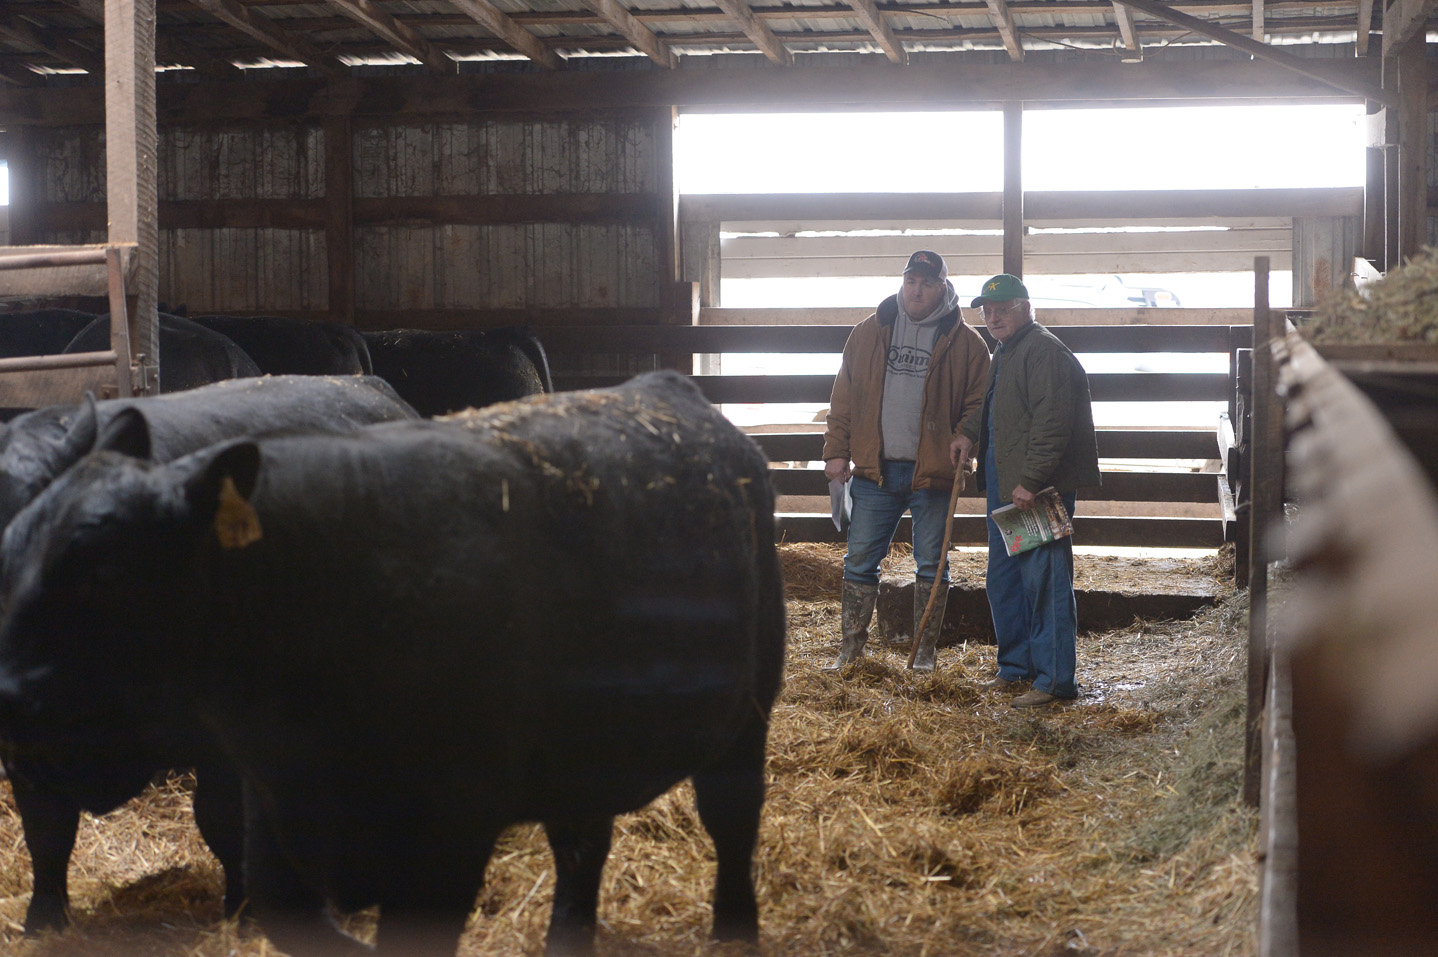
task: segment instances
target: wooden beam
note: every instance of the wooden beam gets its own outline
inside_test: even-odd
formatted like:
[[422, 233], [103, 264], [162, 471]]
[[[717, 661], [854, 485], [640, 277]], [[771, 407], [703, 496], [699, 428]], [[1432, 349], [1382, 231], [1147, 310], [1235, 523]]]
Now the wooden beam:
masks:
[[1001, 38], [1011, 60], [1020, 63], [1024, 58], [1024, 52], [1013, 17], [1006, 0], [986, 0], [990, 18]]
[[1260, 43], [1264, 42], [1265, 34], [1265, 0], [1252, 0], [1251, 13], [1252, 39]]
[[1116, 24], [1119, 30], [1122, 43], [1125, 49], [1139, 55], [1141, 60], [1142, 44], [1135, 26], [1132, 11], [1121, 3], [1114, 0], [1112, 8]]
[[745, 0], [716, 0], [717, 5], [737, 24], [742, 31], [773, 64], [786, 67], [792, 65], [792, 54], [782, 44], [768, 25], [758, 18]]
[[1358, 0], [1357, 15], [1356, 54], [1360, 57], [1367, 57], [1370, 45], [1370, 35], [1372, 27], [1372, 19], [1374, 7], [1374, 0]]
[[342, 75], [347, 71], [303, 37], [292, 34], [274, 23], [270, 18], [254, 12], [233, 0], [189, 0], [196, 6], [211, 14], [238, 31], [288, 59], [295, 60], [333, 75]]
[[346, 16], [362, 25], [401, 52], [416, 59], [432, 72], [442, 76], [456, 74], [457, 63], [429, 43], [417, 30], [399, 21], [373, 0], [325, 0], [329, 5], [339, 10]]
[[[201, 74], [219, 80], [237, 79], [241, 73], [232, 61], [213, 55], [192, 43], [177, 40], [174, 35], [167, 31], [163, 34], [157, 32], [156, 41], [157, 62], [177, 64], [191, 67]], [[104, 21], [103, 0], [56, 0], [91, 22], [103, 27]]]
[[1024, 196], [1022, 186], [1022, 127], [1023, 111], [1021, 103], [1006, 103], [1003, 112], [1003, 159], [1004, 165], [1003, 234], [1002, 243], [1004, 272], [1022, 278], [1024, 265]]
[[105, 92], [106, 196], [109, 243], [136, 243], [131, 279], [125, 290], [134, 305], [129, 314], [128, 342], [132, 357], [147, 356], [146, 371], [136, 390], [143, 395], [158, 388], [159, 348], [157, 304], [159, 280], [158, 179], [154, 44], [156, 16], [155, 0], [105, 0]]
[[6, 10], [0, 9], [0, 34], [53, 58], [78, 67], [97, 77], [104, 75], [104, 63], [103, 56], [68, 39], [56, 39], [35, 28], [31, 23]]
[[[892, 108], [900, 102], [908, 109], [994, 108], [1010, 100], [1043, 105], [1170, 101], [1171, 106], [1216, 99], [1259, 103], [1277, 100], [1335, 102], [1332, 86], [1259, 61], [1023, 64], [913, 63], [904, 69], [871, 57], [876, 62], [792, 70], [764, 69], [522, 73], [356, 78], [338, 85], [315, 77], [278, 78], [261, 84], [165, 84], [160, 91], [162, 119], [177, 124], [276, 119], [292, 122], [302, 118], [346, 114], [363, 117], [471, 116], [474, 112], [544, 114], [583, 111], [644, 109], [675, 104], [683, 110], [736, 111]], [[0, 91], [0, 124], [72, 125], [103, 122], [102, 95], [94, 88], [74, 87], [35, 91]], [[1377, 83], [1379, 58], [1328, 60], [1328, 68], [1352, 84]], [[221, 0], [194, 0], [207, 5]]]
[[[1299, 57], [1204, 20], [1178, 11], [1156, 0], [1117, 0], [1133, 9], [1178, 25], [1304, 76], [1329, 84], [1337, 89], [1385, 102], [1383, 91], [1370, 83], [1354, 83], [1345, 77], [1330, 73], [1323, 67], [1322, 62]], [[1423, 0], [1423, 2], [1438, 2], [1438, 0]]]
[[1390, 265], [1397, 265], [1417, 255], [1425, 241], [1427, 230], [1426, 173], [1429, 144], [1426, 54], [1426, 36], [1420, 29], [1396, 53], [1397, 99], [1398, 233], [1398, 256]]
[[334, 117], [324, 123], [325, 153], [325, 239], [328, 279], [328, 312], [330, 320], [352, 325], [354, 321], [355, 293], [355, 269], [354, 194], [352, 124], [348, 117]]
[[1384, 57], [1395, 56], [1414, 36], [1423, 35], [1427, 23], [1438, 4], [1438, 0], [1395, 0], [1383, 11], [1383, 36], [1382, 51]]
[[908, 60], [907, 52], [897, 38], [873, 0], [846, 0], [860, 21], [872, 35], [891, 63], [907, 66]]
[[520, 53], [549, 70], [560, 69], [561, 61], [557, 54], [545, 46], [531, 33], [518, 24], [506, 13], [487, 0], [448, 0], [452, 5]]
[[585, 5], [596, 12], [610, 26], [633, 45], [637, 50], [662, 67], [673, 70], [677, 65], [677, 58], [669, 46], [635, 18], [618, 0], [584, 0]]

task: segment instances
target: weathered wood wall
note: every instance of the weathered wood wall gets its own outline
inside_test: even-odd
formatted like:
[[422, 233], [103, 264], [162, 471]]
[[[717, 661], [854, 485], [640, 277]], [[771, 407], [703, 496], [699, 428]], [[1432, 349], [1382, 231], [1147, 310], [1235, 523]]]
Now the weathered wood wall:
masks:
[[[352, 313], [342, 316], [366, 328], [488, 326], [509, 318], [580, 322], [582, 310], [624, 310], [628, 321], [660, 321], [674, 297], [672, 220], [663, 215], [672, 182], [666, 113], [629, 111], [575, 118], [489, 118], [344, 126], [307, 122], [162, 128], [159, 151], [162, 246], [161, 299], [192, 312], [261, 312], [327, 317], [332, 310], [330, 212], [337, 206], [349, 211], [348, 243], [333, 254], [347, 258]], [[75, 242], [103, 238], [104, 144], [100, 127], [39, 127], [27, 133], [30, 176], [15, 188], [26, 193], [26, 242]], [[333, 196], [328, 166], [337, 150], [345, 151], [349, 173], [345, 195]], [[349, 144], [328, 142], [337, 129], [349, 135]]]

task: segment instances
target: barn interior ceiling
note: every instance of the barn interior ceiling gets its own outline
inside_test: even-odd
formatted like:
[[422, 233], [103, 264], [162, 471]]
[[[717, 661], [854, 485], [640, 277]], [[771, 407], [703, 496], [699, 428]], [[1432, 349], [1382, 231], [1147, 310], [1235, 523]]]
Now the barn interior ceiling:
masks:
[[[1215, 0], [1167, 4], [1152, 0], [984, 0], [980, 2], [879, 2], [868, 0], [375, 0], [157, 0], [156, 57], [161, 67], [189, 69], [208, 77], [229, 78], [288, 67], [341, 76], [387, 64], [442, 75], [515, 67], [504, 61], [521, 61], [540, 71], [610, 68], [598, 58], [642, 57], [652, 69], [669, 70], [718, 54], [759, 54], [775, 66], [791, 67], [797, 59], [866, 53], [901, 66], [919, 60], [1019, 61], [1038, 51], [1084, 51], [1085, 57], [1135, 63], [1176, 47], [1219, 43], [1302, 73], [1302, 61], [1342, 43], [1346, 56], [1376, 54], [1423, 29], [1434, 0], [1398, 0], [1387, 7], [1372, 0]], [[104, 0], [6, 0], [0, 7], [0, 80], [15, 87], [46, 85], [48, 77], [82, 71], [103, 76]]]

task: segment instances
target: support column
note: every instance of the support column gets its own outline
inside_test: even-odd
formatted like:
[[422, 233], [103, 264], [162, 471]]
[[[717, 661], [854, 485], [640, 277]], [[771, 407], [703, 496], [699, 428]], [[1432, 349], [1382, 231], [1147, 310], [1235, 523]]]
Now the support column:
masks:
[[1427, 97], [1426, 35], [1420, 30], [1397, 53], [1398, 131], [1397, 170], [1398, 176], [1398, 258], [1393, 264], [1402, 263], [1419, 253], [1426, 236], [1427, 204], [1426, 170], [1427, 162]]
[[1022, 139], [1022, 102], [1005, 103], [1004, 117], [1003, 263], [1005, 272], [1021, 278], [1023, 274], [1023, 232]]
[[325, 232], [328, 273], [328, 317], [332, 321], [353, 325], [355, 302], [353, 202], [352, 123], [348, 116], [329, 118], [324, 124], [326, 223]]
[[133, 304], [129, 313], [131, 355], [146, 354], [151, 374], [138, 384], [140, 393], [158, 391], [158, 322], [157, 315], [159, 248], [157, 189], [157, 141], [154, 49], [157, 0], [105, 0], [105, 50], [107, 206], [110, 242], [136, 242], [136, 265], [128, 290]]

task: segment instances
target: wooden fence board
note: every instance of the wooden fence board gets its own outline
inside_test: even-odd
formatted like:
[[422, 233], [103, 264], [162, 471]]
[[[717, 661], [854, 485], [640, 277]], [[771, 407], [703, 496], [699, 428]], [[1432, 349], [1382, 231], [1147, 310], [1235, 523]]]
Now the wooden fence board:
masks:
[[[1075, 516], [1075, 544], [1080, 546], [1193, 548], [1216, 549], [1222, 545], [1222, 524], [1219, 519], [1171, 518], [1087, 517]], [[790, 513], [780, 513], [775, 517], [779, 540], [838, 543], [846, 542], [846, 535], [836, 530], [830, 516]], [[952, 541], [956, 545], [983, 545], [987, 540], [986, 517], [976, 515], [954, 517]], [[902, 518], [894, 541], [910, 542], [909, 518]]]

